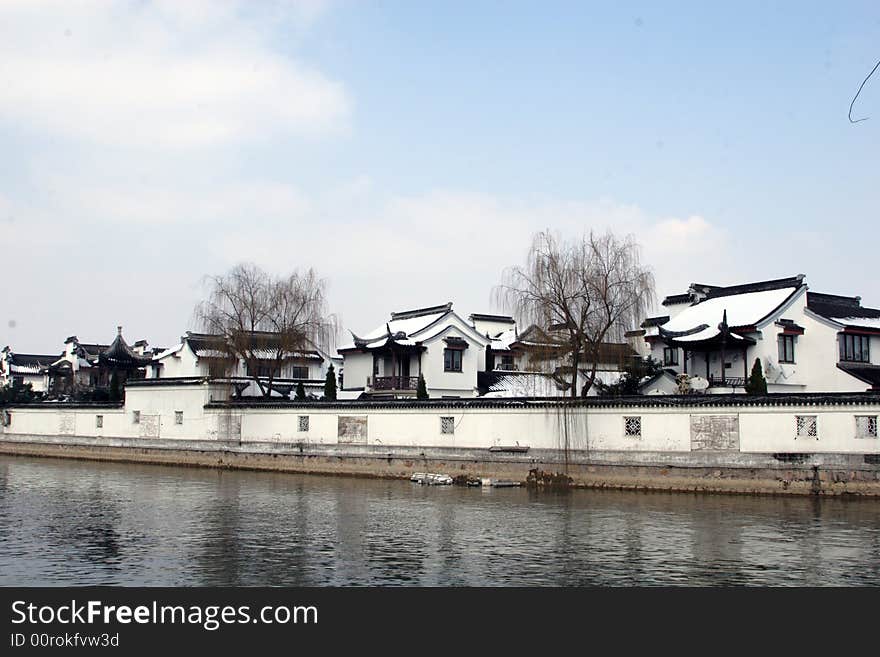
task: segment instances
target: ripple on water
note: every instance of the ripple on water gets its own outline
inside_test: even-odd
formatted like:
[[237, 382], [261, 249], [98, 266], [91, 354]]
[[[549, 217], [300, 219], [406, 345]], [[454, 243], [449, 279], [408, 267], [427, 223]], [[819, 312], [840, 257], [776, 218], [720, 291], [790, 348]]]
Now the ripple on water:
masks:
[[563, 585], [880, 585], [880, 502], [597, 491], [575, 491], [569, 494], [536, 493], [521, 489], [422, 488], [404, 481], [385, 481], [9, 457], [0, 457], [0, 585]]

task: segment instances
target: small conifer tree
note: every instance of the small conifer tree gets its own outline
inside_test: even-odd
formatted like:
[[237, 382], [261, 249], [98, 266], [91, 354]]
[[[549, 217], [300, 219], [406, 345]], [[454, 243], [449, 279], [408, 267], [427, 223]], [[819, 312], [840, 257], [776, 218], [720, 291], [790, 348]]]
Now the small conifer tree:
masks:
[[324, 399], [328, 401], [335, 401], [337, 397], [337, 389], [334, 365], [330, 364], [326, 376], [324, 387]]
[[761, 362], [759, 358], [756, 358], [749, 378], [746, 384], [746, 393], [754, 395], [767, 395], [767, 383], [763, 373]]
[[306, 399], [306, 396], [302, 380], [297, 383], [295, 394], [295, 400], [302, 401]]
[[421, 372], [419, 375], [416, 394], [416, 398], [419, 400], [427, 400], [429, 397], [426, 386], [426, 382]]

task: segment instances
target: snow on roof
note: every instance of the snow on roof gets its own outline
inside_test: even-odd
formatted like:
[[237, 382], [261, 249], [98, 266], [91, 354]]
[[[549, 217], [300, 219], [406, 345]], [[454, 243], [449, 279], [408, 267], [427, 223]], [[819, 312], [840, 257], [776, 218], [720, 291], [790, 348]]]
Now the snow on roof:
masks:
[[41, 374], [45, 368], [37, 364], [20, 364], [10, 363], [9, 368], [10, 372], [14, 374]]
[[153, 360], [160, 360], [175, 354], [182, 349], [184, 343], [179, 343], [174, 347], [165, 350], [153, 356]]
[[880, 329], [880, 318], [876, 317], [835, 317], [831, 320], [850, 326], [855, 326]]
[[[442, 311], [401, 319], [393, 319], [360, 337], [367, 342], [366, 347], [375, 347], [383, 345], [387, 339], [389, 329], [392, 336], [400, 332], [404, 333], [408, 337], [423, 331], [451, 311], [444, 307]], [[397, 344], [414, 346], [416, 341], [405, 339], [403, 340], [396, 340]], [[357, 346], [352, 342], [338, 347], [339, 350], [353, 349]], [[434, 336], [438, 330], [422, 336], [422, 340]]]
[[548, 375], [539, 373], [518, 373], [507, 375], [500, 375], [494, 383], [489, 386], [489, 390], [483, 397], [490, 398], [521, 397], [546, 397], [563, 396], [567, 393], [558, 387], [556, 381]]
[[501, 332], [492, 337], [491, 338], [491, 346], [492, 350], [497, 351], [509, 350], [511, 344], [517, 340], [517, 332], [515, 328], [512, 328]]
[[768, 316], [788, 299], [798, 288], [793, 286], [776, 289], [710, 298], [687, 308], [663, 325], [665, 331], [677, 332], [688, 331], [703, 325], [708, 325], [701, 332], [685, 336], [675, 337], [676, 341], [697, 341], [711, 338], [719, 333], [718, 326], [721, 322], [725, 311], [727, 312], [727, 322], [730, 327], [751, 326]]

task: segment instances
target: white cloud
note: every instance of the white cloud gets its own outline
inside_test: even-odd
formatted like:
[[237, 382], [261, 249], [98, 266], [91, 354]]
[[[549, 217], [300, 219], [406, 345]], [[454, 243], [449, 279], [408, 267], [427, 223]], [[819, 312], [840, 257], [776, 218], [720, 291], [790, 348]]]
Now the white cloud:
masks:
[[[246, 140], [259, 140], [280, 135], [321, 135], [347, 129], [351, 103], [343, 84], [298, 61], [272, 51], [267, 37], [279, 15], [268, 6], [233, 2], [162, 2], [113, 5], [102, 2], [61, 2], [16, 2], [0, 4], [0, 118], [39, 131], [48, 130], [54, 133], [117, 146], [188, 147]], [[295, 15], [305, 22], [314, 21], [323, 3], [304, 3]], [[254, 8], [267, 10], [254, 15]]]
[[[703, 217], [671, 218], [654, 216], [636, 206], [607, 200], [591, 201], [528, 200], [446, 190], [441, 190], [409, 196], [373, 194], [370, 198], [331, 194], [314, 200], [299, 214], [292, 205], [289, 213], [258, 225], [237, 224], [212, 242], [212, 249], [219, 261], [253, 260], [279, 272], [297, 265], [312, 266], [331, 279], [333, 304], [345, 315], [347, 328], [365, 330], [382, 321], [390, 310], [453, 301], [463, 313], [497, 311], [491, 301], [492, 287], [500, 283], [504, 268], [524, 261], [533, 234], [548, 227], [566, 237], [575, 237], [592, 229], [603, 231], [610, 228], [620, 235], [632, 233], [643, 247], [644, 261], [656, 270], [659, 297], [684, 290], [693, 278], [710, 283], [725, 275], [725, 262], [719, 263], [719, 254], [731, 252], [730, 236]], [[353, 182], [339, 186], [348, 191]]]

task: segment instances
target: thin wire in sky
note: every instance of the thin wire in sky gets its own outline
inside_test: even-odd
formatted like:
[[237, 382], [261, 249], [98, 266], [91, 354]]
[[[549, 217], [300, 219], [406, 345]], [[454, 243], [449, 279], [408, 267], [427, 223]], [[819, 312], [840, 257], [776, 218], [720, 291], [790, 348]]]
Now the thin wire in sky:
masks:
[[874, 73], [880, 66], [880, 61], [878, 61], [870, 72], [862, 82], [850, 105], [848, 116], [850, 123], [857, 123], [866, 120], [871, 117], [865, 117], [853, 120], [852, 115], [852, 109], [864, 86]]

